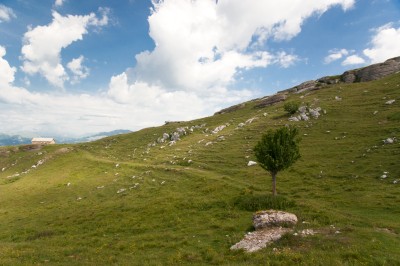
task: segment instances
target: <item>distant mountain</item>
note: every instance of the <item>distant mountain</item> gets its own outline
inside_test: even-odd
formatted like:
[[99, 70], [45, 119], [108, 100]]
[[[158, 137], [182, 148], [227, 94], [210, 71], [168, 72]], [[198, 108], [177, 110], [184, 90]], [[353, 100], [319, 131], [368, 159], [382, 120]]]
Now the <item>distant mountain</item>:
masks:
[[[59, 137], [55, 136], [56, 142], [59, 144], [75, 143], [86, 142], [94, 141], [105, 137], [122, 134], [130, 133], [132, 131], [128, 130], [113, 130], [115, 131], [106, 132], [102, 132], [87, 136], [81, 138], [77, 138]], [[31, 138], [24, 137], [19, 135], [9, 135], [0, 133], [0, 146], [8, 146], [19, 145], [30, 144], [31, 142]]]
[[9, 146], [16, 145], [27, 144], [31, 143], [31, 139], [17, 135], [11, 135], [1, 134], [0, 132], [0, 146]]
[[94, 141], [105, 137], [122, 134], [130, 133], [133, 131], [127, 130], [123, 130], [119, 129], [121, 130], [116, 130], [108, 132], [102, 132], [87, 136], [80, 138], [61, 138], [63, 137], [56, 138], [57, 143], [77, 143]]

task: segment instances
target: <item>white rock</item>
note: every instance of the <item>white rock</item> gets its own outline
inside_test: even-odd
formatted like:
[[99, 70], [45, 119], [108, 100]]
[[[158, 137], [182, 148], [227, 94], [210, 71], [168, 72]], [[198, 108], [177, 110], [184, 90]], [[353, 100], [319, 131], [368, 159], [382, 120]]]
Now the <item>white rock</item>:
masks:
[[247, 165], [248, 166], [258, 165], [257, 164], [257, 162], [253, 161], [249, 161]]
[[374, 110], [373, 115], [375, 115], [379, 112], [377, 111], [375, 111]]
[[207, 146], [214, 144], [211, 142], [208, 142], [204, 145]]
[[385, 140], [383, 140], [384, 144], [393, 144], [394, 143], [394, 139], [392, 138], [388, 138]]
[[115, 166], [115, 167], [119, 167], [119, 166], [118, 162]]
[[335, 100], [339, 101], [343, 99], [342, 98], [338, 96], [335, 96]]
[[6, 169], [4, 166], [2, 169], [2, 171], [3, 173]]
[[296, 117], [290, 117], [288, 120], [290, 121], [297, 122], [300, 120]]
[[380, 177], [383, 179], [387, 178], [387, 176], [388, 175], [384, 174]]
[[301, 113], [300, 116], [302, 120], [307, 121], [309, 120], [309, 118], [305, 113]]
[[255, 117], [249, 119], [244, 123], [246, 124], [250, 124], [257, 118]]
[[97, 189], [103, 189], [104, 188], [104, 184], [103, 186], [98, 186]]
[[385, 103], [385, 104], [390, 105], [394, 103], [395, 102], [394, 98], [393, 100], [390, 100]]
[[306, 113], [307, 109], [307, 107], [305, 106], [300, 106], [298, 109], [299, 113]]
[[117, 193], [118, 194], [119, 194], [126, 191], [126, 189], [124, 188], [122, 188], [118, 190]]
[[260, 211], [253, 215], [253, 225], [256, 230], [258, 230], [266, 227], [277, 226], [288, 225], [292, 225], [296, 224], [298, 220], [296, 215], [291, 213], [280, 211], [272, 210], [268, 210], [270, 211]]
[[67, 184], [68, 188], [71, 184], [69, 181]]
[[222, 130], [226, 127], [226, 125], [222, 125], [217, 127], [211, 132], [214, 134], [215, 134]]
[[275, 227], [276, 228], [271, 228], [259, 230], [245, 235], [244, 239], [234, 245], [230, 249], [232, 250], [243, 249], [247, 252], [254, 252], [261, 249], [266, 247], [271, 243], [280, 239], [283, 235], [292, 231], [293, 230], [289, 228]]

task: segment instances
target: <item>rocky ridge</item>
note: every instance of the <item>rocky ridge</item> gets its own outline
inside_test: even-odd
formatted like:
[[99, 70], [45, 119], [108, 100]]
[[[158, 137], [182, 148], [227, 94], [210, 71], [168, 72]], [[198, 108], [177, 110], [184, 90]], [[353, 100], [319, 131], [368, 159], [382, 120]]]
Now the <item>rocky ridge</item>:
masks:
[[[316, 80], [310, 80], [288, 89], [280, 91], [274, 95], [268, 96], [253, 100], [253, 101], [257, 102], [255, 108], [262, 108], [285, 100], [288, 93], [293, 93], [297, 94], [308, 91], [318, 90], [332, 84], [345, 83], [367, 82], [379, 79], [392, 74], [400, 72], [400, 56], [389, 59], [382, 63], [375, 64], [361, 68], [347, 71], [340, 75], [336, 76], [328, 76], [322, 77]], [[232, 112], [244, 108], [247, 103], [243, 103], [220, 110], [213, 115], [215, 115]]]

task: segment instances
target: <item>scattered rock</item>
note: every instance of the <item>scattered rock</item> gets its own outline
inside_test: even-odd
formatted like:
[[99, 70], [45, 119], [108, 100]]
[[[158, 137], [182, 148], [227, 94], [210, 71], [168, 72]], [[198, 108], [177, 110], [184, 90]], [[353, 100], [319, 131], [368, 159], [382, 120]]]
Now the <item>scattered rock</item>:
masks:
[[294, 229], [288, 228], [277, 227], [275, 228], [263, 229], [258, 231], [247, 233], [244, 238], [239, 242], [234, 245], [230, 248], [232, 250], [243, 249], [248, 252], [254, 252], [266, 247], [270, 243], [278, 240], [285, 234], [292, 231]]
[[394, 103], [395, 102], [394, 98], [393, 100], [390, 100], [385, 103], [385, 104], [390, 105]]
[[118, 190], [117, 193], [118, 194], [125, 192], [127, 190], [124, 188], [122, 188]]
[[258, 165], [257, 164], [257, 162], [253, 161], [249, 161], [247, 165], [248, 166]]
[[395, 140], [395, 138], [388, 138], [384, 140], [383, 139], [384, 144], [393, 144]]
[[312, 229], [305, 229], [300, 232], [301, 236], [305, 236], [314, 235], [315, 233], [316, 232]]
[[342, 98], [338, 96], [335, 96], [335, 100], [340, 101], [342, 100]]
[[297, 223], [297, 219], [296, 215], [290, 213], [279, 211], [274, 210], [270, 210], [266, 211], [257, 212], [253, 217], [253, 224], [256, 231], [247, 233], [243, 239], [239, 242], [234, 245], [230, 248], [232, 250], [243, 249], [247, 252], [254, 252], [263, 248], [264, 248], [271, 243], [280, 239], [284, 234], [292, 232], [294, 229], [281, 226], [293, 225]]
[[268, 210], [270, 211], [261, 211], [256, 213], [253, 217], [253, 225], [256, 230], [267, 227], [276, 226], [291, 225], [295, 225], [297, 222], [297, 216], [291, 213], [280, 211], [272, 210]]
[[215, 134], [223, 130], [226, 126], [227, 125], [221, 125], [217, 127], [210, 133]]

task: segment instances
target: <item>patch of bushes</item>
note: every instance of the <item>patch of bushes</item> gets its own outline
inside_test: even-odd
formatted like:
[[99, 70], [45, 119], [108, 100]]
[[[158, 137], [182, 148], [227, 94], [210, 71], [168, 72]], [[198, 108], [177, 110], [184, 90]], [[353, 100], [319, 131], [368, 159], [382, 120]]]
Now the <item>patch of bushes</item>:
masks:
[[269, 195], [241, 195], [234, 199], [233, 203], [235, 207], [242, 210], [251, 211], [255, 211], [271, 209], [285, 210], [295, 206], [295, 202], [287, 199], [283, 196], [279, 195], [275, 196]]
[[299, 107], [300, 107], [300, 103], [296, 102], [288, 102], [284, 104], [284, 110], [291, 115], [296, 113]]

